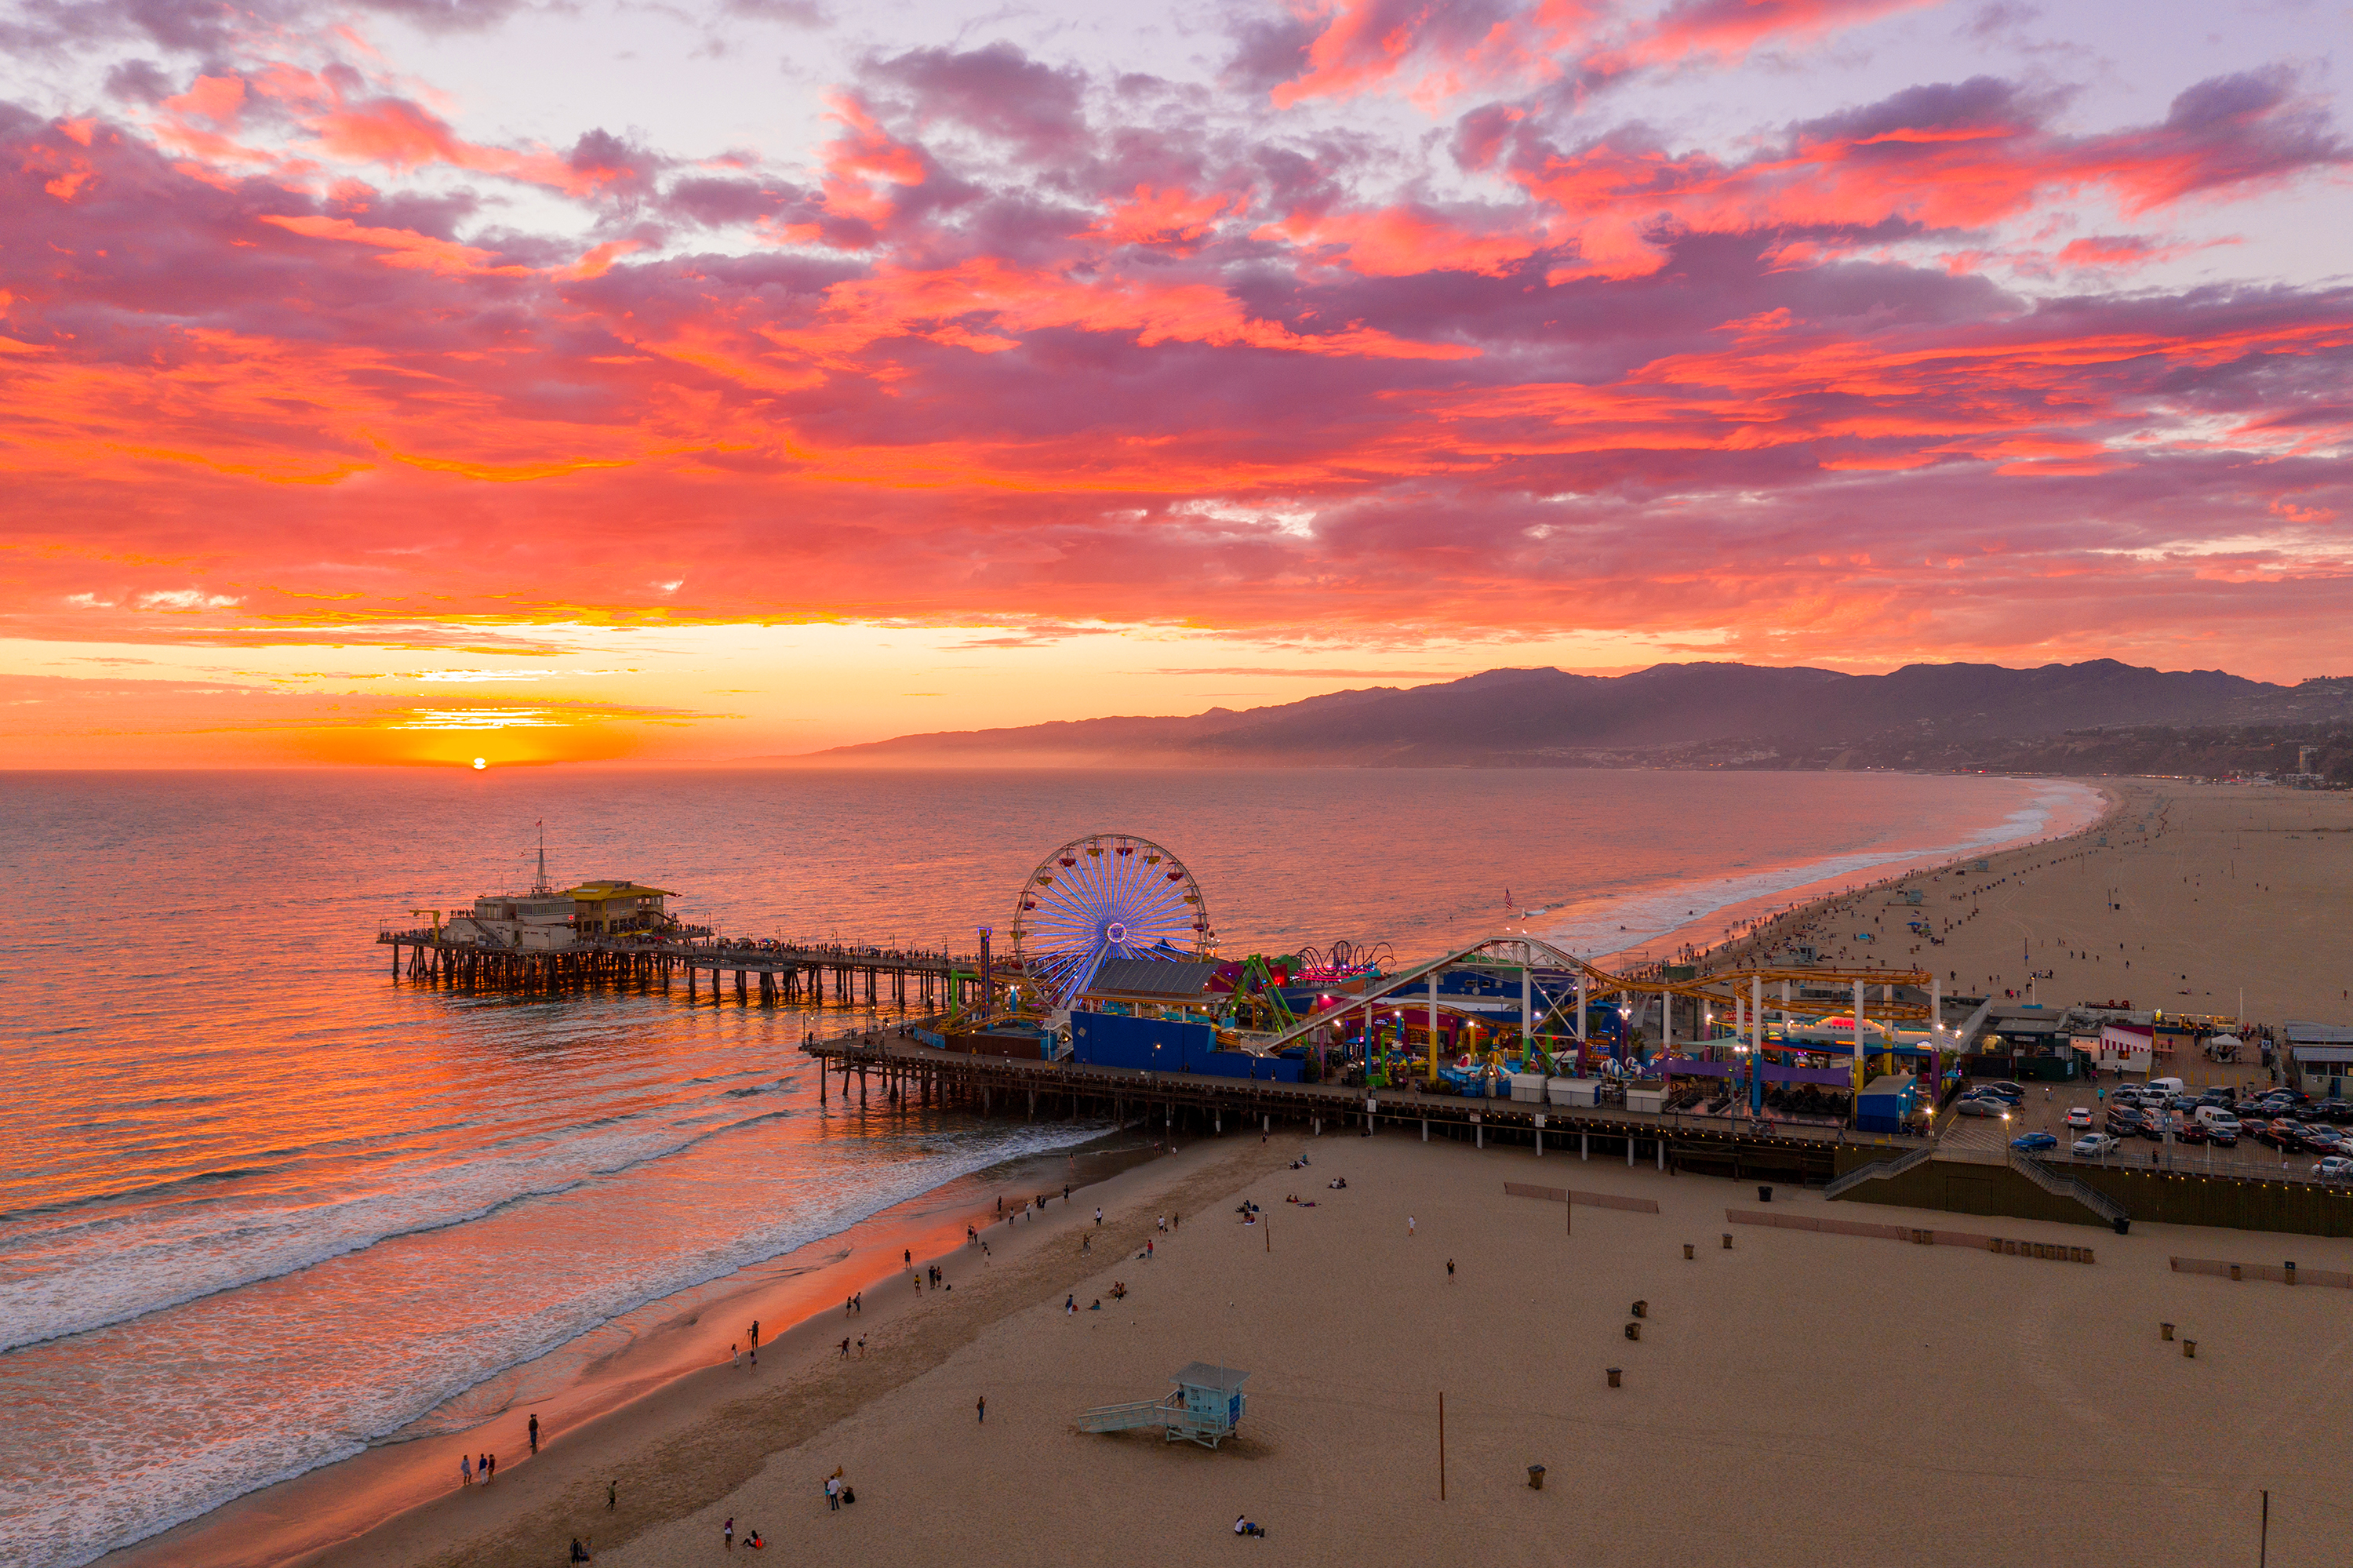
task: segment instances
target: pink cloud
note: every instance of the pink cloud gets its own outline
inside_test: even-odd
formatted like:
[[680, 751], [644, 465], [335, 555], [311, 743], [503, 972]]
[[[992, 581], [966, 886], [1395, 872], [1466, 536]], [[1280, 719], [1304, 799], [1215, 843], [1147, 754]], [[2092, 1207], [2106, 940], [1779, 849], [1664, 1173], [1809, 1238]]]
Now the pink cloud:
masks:
[[[0, 194], [20, 231], [0, 253], [0, 452], [25, 528], [1, 609], [22, 636], [323, 641], [397, 625], [457, 636], [472, 622], [1052, 618], [1353, 635], [1500, 635], [1562, 625], [1692, 640], [1757, 658], [2014, 654], [2071, 638], [2121, 652], [2192, 622], [2266, 660], [2293, 644], [2349, 653], [2340, 599], [2353, 560], [2327, 530], [2353, 498], [2345, 450], [2353, 296], [2339, 289], [2231, 286], [2108, 293], [2099, 277], [2163, 242], [2092, 235], [2056, 251], [2075, 292], [2031, 300], [1976, 271], [1896, 260], [1894, 238], [2055, 220], [2090, 193], [2140, 211], [2334, 173], [2345, 154], [2292, 79], [2259, 74], [2192, 87], [2157, 125], [2063, 132], [2048, 100], [1998, 81], [1914, 89], [1793, 125], [1758, 146], [1670, 148], [1625, 128], [1571, 140], [1537, 103], [1463, 117], [1454, 155], [1508, 177], [1502, 198], [1443, 202], [1347, 142], [1239, 138], [1173, 109], [1124, 119], [1119, 96], [1002, 49], [902, 57], [841, 90], [832, 133], [804, 168], [685, 158], [591, 130], [566, 150], [478, 144], [421, 102], [344, 76], [218, 67], [157, 101], [155, 131], [0, 110]], [[531, 181], [578, 205], [591, 236], [499, 227], [457, 173]], [[2221, 535], [2249, 541], [2220, 577], [2189, 547]], [[207, 609], [167, 618], [151, 598], [200, 589]], [[1369, 14], [1355, 34], [1366, 61], [1393, 55]], [[277, 134], [280, 163], [237, 153]]]

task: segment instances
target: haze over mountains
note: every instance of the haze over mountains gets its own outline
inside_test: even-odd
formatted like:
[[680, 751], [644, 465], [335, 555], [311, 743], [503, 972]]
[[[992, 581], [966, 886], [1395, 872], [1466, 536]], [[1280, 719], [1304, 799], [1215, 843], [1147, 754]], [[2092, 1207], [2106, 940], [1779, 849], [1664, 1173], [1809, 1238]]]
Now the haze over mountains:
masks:
[[1008, 728], [907, 736], [797, 757], [797, 763], [856, 765], [1311, 766], [1620, 766], [1651, 764], [1755, 767], [2018, 765], [1967, 758], [2081, 732], [2161, 726], [2308, 728], [2353, 722], [2353, 678], [2316, 678], [2289, 688], [2212, 671], [2165, 672], [2101, 660], [2023, 670], [1980, 664], [1915, 664], [1880, 676], [1717, 662], [1663, 664], [1618, 677], [1582, 676], [1554, 669], [1500, 669], [1435, 685], [1356, 689], [1268, 707], [1169, 717], [1107, 717]]

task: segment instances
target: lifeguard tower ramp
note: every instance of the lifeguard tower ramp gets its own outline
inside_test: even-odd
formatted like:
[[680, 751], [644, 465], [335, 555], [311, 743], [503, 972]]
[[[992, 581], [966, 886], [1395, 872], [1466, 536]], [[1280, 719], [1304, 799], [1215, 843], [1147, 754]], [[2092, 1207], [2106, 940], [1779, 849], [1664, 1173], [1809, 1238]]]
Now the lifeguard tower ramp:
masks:
[[1250, 1373], [1195, 1361], [1170, 1377], [1175, 1389], [1163, 1399], [1110, 1405], [1088, 1410], [1080, 1416], [1080, 1430], [1092, 1434], [1145, 1429], [1159, 1429], [1166, 1441], [1189, 1441], [1212, 1448], [1235, 1434], [1247, 1404], [1241, 1387]]

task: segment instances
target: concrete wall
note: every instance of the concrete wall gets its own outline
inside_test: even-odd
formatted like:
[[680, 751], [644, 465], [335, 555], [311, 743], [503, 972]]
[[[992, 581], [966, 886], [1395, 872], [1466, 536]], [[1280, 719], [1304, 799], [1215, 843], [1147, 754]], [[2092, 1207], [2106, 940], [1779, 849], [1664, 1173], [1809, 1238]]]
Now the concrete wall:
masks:
[[[2107, 1230], [2107, 1223], [2080, 1204], [2045, 1192], [2006, 1166], [1932, 1160], [1894, 1178], [1862, 1182], [1843, 1193], [1843, 1201], [2081, 1224]], [[2137, 1218], [2129, 1200], [2117, 1196]]]
[[[2353, 1187], [2306, 1182], [2260, 1181], [2194, 1174], [2072, 1169], [2071, 1173], [2121, 1204], [2136, 1223], [2168, 1224], [2335, 1236], [2353, 1236]], [[1861, 1183], [1843, 1195], [1846, 1201], [2103, 1226], [2099, 1218], [2073, 1202], [2044, 1192], [2008, 1167], [1933, 1160], [1894, 1178]]]

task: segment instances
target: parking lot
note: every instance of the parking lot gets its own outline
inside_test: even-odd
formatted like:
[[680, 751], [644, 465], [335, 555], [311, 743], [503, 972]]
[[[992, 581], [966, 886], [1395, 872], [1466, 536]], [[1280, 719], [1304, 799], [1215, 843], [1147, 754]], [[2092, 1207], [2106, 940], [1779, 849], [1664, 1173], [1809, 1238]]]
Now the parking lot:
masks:
[[[2105, 1104], [2095, 1093], [2123, 1086], [2111, 1077], [2099, 1083], [2025, 1084], [2026, 1097], [2008, 1119], [1959, 1116], [1949, 1106], [1938, 1118], [1940, 1157], [2006, 1161], [2010, 1139], [2026, 1133], [2045, 1131], [2058, 1138], [2056, 1148], [2041, 1151], [2039, 1158], [2063, 1167], [2075, 1162], [2070, 1146], [2086, 1131], [2104, 1130]], [[2311, 1152], [2284, 1153], [2244, 1136], [2231, 1149], [2176, 1142], [2168, 1145], [2137, 1136], [2125, 1138], [2105, 1159], [2080, 1163], [2138, 1169], [2173, 1170], [2273, 1180], [2310, 1180], [2321, 1155]], [[2256, 1095], [2273, 1086], [2267, 1074], [2259, 1067], [2200, 1065], [2202, 1075], [2187, 1066], [2177, 1071], [2192, 1096], [2215, 1084]], [[2094, 1125], [2088, 1129], [2066, 1127], [2066, 1111], [2079, 1106], [2092, 1109]]]

